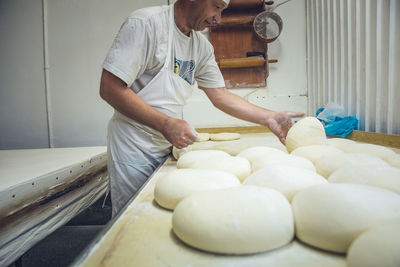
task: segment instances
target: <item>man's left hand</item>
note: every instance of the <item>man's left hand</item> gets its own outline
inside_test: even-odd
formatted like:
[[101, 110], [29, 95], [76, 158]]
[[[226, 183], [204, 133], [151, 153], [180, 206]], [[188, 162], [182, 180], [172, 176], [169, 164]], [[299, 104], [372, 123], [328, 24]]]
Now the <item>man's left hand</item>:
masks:
[[283, 111], [281, 112], [273, 112], [267, 120], [267, 124], [266, 126], [278, 137], [282, 144], [285, 144], [286, 140], [286, 137], [289, 130], [293, 124], [292, 119], [293, 118], [303, 117], [306, 114], [302, 112]]

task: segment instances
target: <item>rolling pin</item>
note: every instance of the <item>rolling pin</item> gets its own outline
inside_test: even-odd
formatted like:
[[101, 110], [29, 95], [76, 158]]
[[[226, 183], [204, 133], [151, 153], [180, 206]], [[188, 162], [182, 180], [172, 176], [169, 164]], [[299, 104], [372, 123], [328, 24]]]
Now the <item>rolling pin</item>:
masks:
[[263, 5], [264, 0], [231, 0], [229, 5], [228, 8], [231, 9], [235, 9], [252, 8], [256, 8]]
[[[236, 58], [224, 59], [220, 59], [218, 64], [220, 68], [221, 69], [240, 68], [253, 67], [257, 67], [264, 66], [266, 62], [267, 61], [263, 58], [265, 57], [257, 56], [252, 56], [254, 57]], [[275, 63], [279, 61], [277, 60], [271, 59], [273, 60], [268, 60], [268, 63]]]

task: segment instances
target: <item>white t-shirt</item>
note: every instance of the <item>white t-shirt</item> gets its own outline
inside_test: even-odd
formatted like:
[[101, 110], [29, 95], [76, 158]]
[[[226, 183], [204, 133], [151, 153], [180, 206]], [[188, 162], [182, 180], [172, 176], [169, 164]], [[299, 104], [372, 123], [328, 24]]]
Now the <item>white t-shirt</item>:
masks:
[[[169, 8], [173, 8], [173, 5], [167, 6], [152, 7], [136, 10], [128, 17], [122, 26], [104, 62], [103, 68], [120, 78], [122, 80], [137, 93], [160, 71], [164, 64], [167, 53], [168, 40]], [[189, 37], [183, 34], [174, 23], [173, 53], [174, 71], [177, 74], [192, 86], [196, 80], [200, 87], [211, 88], [225, 87], [224, 79], [215, 60], [213, 47], [203, 34], [192, 30]]]

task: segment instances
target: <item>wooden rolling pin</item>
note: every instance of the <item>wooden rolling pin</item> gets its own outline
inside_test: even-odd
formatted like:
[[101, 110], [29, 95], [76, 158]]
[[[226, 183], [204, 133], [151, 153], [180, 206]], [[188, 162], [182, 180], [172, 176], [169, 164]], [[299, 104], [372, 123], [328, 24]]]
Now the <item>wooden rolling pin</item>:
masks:
[[256, 8], [263, 5], [263, 1], [265, 0], [231, 0], [229, 5], [228, 8], [229, 9], [235, 9], [252, 8]]
[[252, 14], [246, 15], [248, 14], [242, 14], [244, 15], [236, 16], [232, 15], [223, 17], [221, 23], [220, 23], [214, 26], [218, 27], [225, 26], [234, 25], [249, 24], [247, 25], [253, 26], [253, 21], [257, 14]]
[[[263, 58], [265, 57], [256, 56], [252, 56], [254, 57], [236, 58], [224, 59], [220, 59], [218, 64], [220, 68], [221, 69], [240, 68], [253, 67], [257, 67], [264, 66], [266, 62], [267, 61]], [[274, 63], [278, 62], [278, 60], [272, 59], [273, 60], [268, 60], [268, 63]]]

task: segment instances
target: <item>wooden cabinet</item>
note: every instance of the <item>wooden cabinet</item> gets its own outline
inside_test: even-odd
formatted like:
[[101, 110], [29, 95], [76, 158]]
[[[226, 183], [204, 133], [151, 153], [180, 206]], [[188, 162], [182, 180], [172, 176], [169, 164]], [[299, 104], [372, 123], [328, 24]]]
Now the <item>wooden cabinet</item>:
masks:
[[242, 88], [265, 87], [268, 74], [268, 67], [267, 44], [257, 37], [253, 29], [253, 22], [256, 15], [265, 10], [265, 5], [264, 1], [256, 0], [232, 0], [229, 6], [222, 14], [222, 22], [215, 26], [210, 27], [210, 40], [214, 47], [216, 60], [219, 63], [221, 71], [224, 77], [227, 88]]

